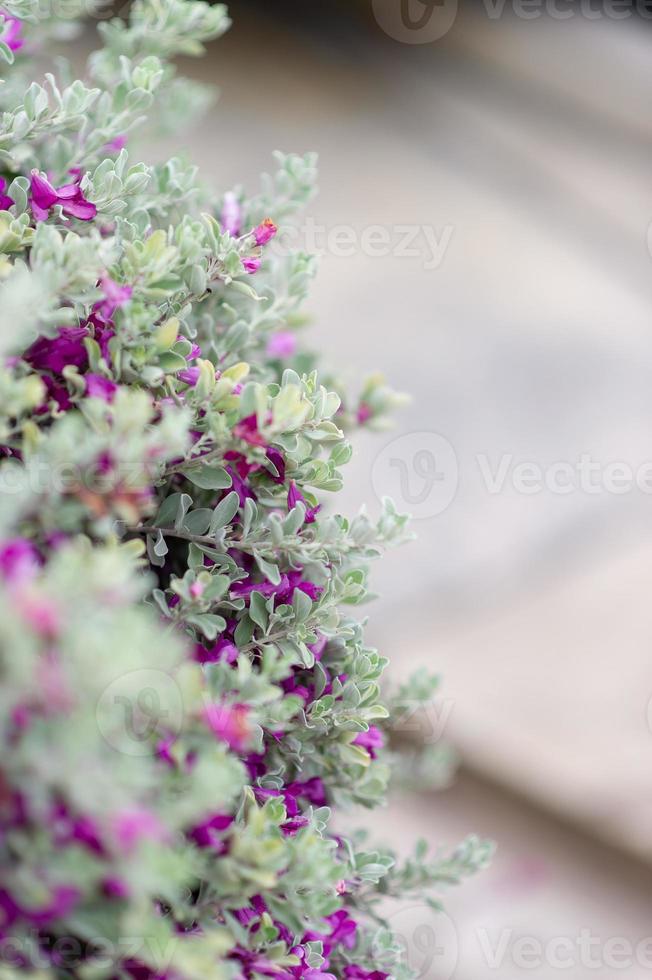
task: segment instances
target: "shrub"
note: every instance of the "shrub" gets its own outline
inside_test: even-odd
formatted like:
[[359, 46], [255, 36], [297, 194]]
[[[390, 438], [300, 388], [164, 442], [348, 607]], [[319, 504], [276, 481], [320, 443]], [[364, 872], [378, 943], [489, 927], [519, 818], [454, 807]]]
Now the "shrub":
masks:
[[[135, 0], [128, 19], [100, 24], [105, 46], [90, 58], [85, 80], [68, 80], [65, 66], [30, 83], [29, 74], [63, 27], [38, 0], [2, 0], [0, 53], [7, 67], [0, 141], [0, 306], [3, 358], [0, 381], [3, 504], [0, 513], [0, 716], [3, 745], [0, 761], [0, 975], [150, 978], [378, 978], [410, 975], [381, 913], [387, 897], [420, 896], [483, 865], [489, 849], [472, 838], [451, 855], [426, 856], [421, 844], [414, 860], [398, 865], [392, 854], [371, 848], [340, 819], [334, 831], [330, 808], [382, 803], [391, 759], [382, 729], [389, 715], [378, 689], [386, 661], [366, 644], [353, 608], [364, 600], [367, 561], [405, 536], [406, 520], [386, 501], [380, 519], [339, 517], [323, 501], [341, 486], [340, 470], [352, 453], [344, 429], [379, 423], [395, 397], [377, 378], [367, 383], [358, 404], [327, 389], [297, 338], [299, 309], [314, 269], [310, 256], [274, 252], [276, 227], [308, 201], [315, 183], [315, 157], [276, 154], [277, 170], [256, 197], [234, 190], [215, 197], [201, 187], [194, 168], [177, 158], [155, 166], [131, 162], [126, 145], [149, 111], [169, 126], [206, 101], [204, 91], [177, 78], [168, 58], [198, 52], [229, 25], [225, 8], [191, 0]], [[401, 697], [429, 697], [431, 686], [420, 681]]]

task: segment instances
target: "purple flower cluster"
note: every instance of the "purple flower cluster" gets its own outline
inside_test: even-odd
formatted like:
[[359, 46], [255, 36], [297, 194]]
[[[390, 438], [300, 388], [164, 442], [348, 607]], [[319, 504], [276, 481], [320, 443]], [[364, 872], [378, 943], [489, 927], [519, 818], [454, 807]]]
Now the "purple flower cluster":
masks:
[[[263, 954], [237, 946], [229, 956], [239, 963], [243, 980], [260, 975], [282, 980], [337, 980], [336, 975], [330, 972], [331, 961], [336, 954], [347, 954], [355, 948], [358, 929], [358, 923], [345, 909], [341, 909], [324, 918], [324, 928], [318, 931], [314, 930], [307, 931], [296, 944], [292, 944], [292, 936], [282, 923], [275, 921], [279, 936], [290, 948], [290, 954], [299, 962], [295, 965], [282, 969], [265, 958]], [[236, 919], [255, 936], [259, 928], [261, 916], [270, 912], [262, 896], [253, 897], [249, 906], [236, 911]], [[389, 974], [379, 971], [368, 971], [354, 964], [346, 963], [342, 966], [344, 980], [387, 980]], [[321, 943], [323, 961], [319, 968], [310, 967], [308, 960], [308, 943]]]
[[22, 37], [22, 22], [18, 19], [0, 11], [0, 41], [5, 42], [11, 51], [15, 52], [21, 49], [25, 43]]
[[81, 177], [80, 172], [75, 173], [73, 182], [55, 188], [45, 175], [34, 169], [31, 174], [31, 190], [30, 203], [33, 215], [36, 221], [43, 221], [47, 219], [51, 208], [57, 204], [61, 205], [64, 215], [86, 221], [91, 220], [97, 216], [97, 209], [95, 205], [84, 197], [80, 187]]

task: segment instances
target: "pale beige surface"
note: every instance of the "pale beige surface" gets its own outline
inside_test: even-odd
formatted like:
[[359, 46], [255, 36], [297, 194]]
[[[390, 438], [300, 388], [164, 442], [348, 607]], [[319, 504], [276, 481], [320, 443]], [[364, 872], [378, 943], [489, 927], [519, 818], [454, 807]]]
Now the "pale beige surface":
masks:
[[[578, 574], [556, 576], [545, 587], [500, 610], [488, 612], [466, 627], [425, 624], [406, 630], [388, 645], [397, 647], [392, 666], [398, 675], [406, 674], [416, 665], [437, 663], [444, 677], [443, 700], [438, 717], [448, 720], [443, 733], [475, 768], [495, 779], [518, 787], [544, 806], [581, 822], [593, 833], [651, 860], [652, 854], [652, 670], [650, 663], [652, 617], [649, 613], [649, 583], [652, 576], [652, 546], [646, 545]], [[605, 664], [605, 651], [611, 651], [611, 664]]]
[[568, 976], [569, 980], [644, 980], [652, 968], [649, 911], [652, 894], [652, 876], [614, 854], [553, 823], [517, 800], [502, 797], [486, 786], [462, 777], [454, 789], [438, 796], [406, 797], [394, 801], [387, 811], [373, 816], [377, 833], [405, 853], [416, 836], [424, 836], [432, 846], [449, 847], [471, 830], [492, 838], [499, 844], [491, 868], [444, 894], [446, 914], [438, 918], [418, 903], [404, 903], [392, 908], [392, 925], [403, 937], [409, 961], [422, 980], [544, 980]]

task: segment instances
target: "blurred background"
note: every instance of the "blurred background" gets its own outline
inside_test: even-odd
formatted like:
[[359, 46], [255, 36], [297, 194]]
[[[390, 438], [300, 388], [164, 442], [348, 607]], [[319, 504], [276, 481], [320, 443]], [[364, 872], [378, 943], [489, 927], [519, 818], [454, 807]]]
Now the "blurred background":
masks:
[[321, 267], [308, 306], [313, 318], [306, 337], [355, 389], [372, 369], [413, 398], [390, 432], [359, 437], [342, 504], [351, 512], [364, 501], [375, 511], [385, 492], [416, 517], [417, 541], [379, 564], [372, 583], [382, 597], [370, 610], [369, 639], [391, 658], [395, 679], [423, 664], [443, 674], [442, 699], [420, 734], [434, 743], [441, 735], [458, 751], [462, 770], [450, 790], [400, 795], [375, 819], [375, 831], [407, 851], [416, 835], [444, 847], [472, 831], [499, 844], [493, 867], [445, 898], [448, 917], [436, 922], [424, 908], [399, 909], [396, 920], [412, 964], [427, 980], [622, 977], [638, 980], [652, 973], [652, 656], [652, 527], [652, 384], [651, 149], [652, 11], [627, 0], [464, 0], [345, 0], [320, 3], [238, 0], [230, 5], [235, 25], [204, 59], [183, 64], [183, 73], [219, 84], [222, 98], [206, 119], [184, 137], [189, 154], [214, 186], [256, 188], [274, 149], [320, 153], [320, 195], [309, 207], [298, 244], [318, 249]]

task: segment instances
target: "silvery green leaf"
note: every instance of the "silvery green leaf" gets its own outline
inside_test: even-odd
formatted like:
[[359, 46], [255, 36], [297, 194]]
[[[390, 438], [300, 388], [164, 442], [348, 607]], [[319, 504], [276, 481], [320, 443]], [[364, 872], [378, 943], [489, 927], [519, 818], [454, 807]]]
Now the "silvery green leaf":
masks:
[[281, 580], [280, 572], [277, 564], [269, 562], [260, 555], [257, 552], [254, 556], [256, 562], [260, 570], [267, 579], [274, 585], [278, 585]]
[[193, 534], [200, 535], [206, 534], [211, 523], [213, 512], [210, 508], [200, 508], [187, 513], [183, 522], [183, 527]]
[[231, 522], [239, 508], [239, 497], [236, 491], [230, 491], [220, 502], [213, 511], [210, 526], [211, 533], [214, 533]]
[[214, 614], [204, 613], [203, 614], [191, 615], [186, 616], [186, 622], [190, 625], [194, 626], [209, 640], [213, 640], [226, 629], [226, 621], [220, 616]]
[[194, 484], [203, 489], [213, 489], [217, 490], [226, 489], [231, 486], [232, 482], [231, 476], [227, 472], [222, 466], [215, 464], [205, 464], [201, 466], [192, 466], [182, 471], [184, 476]]
[[156, 516], [157, 525], [165, 527], [177, 525], [177, 517], [181, 510], [182, 506], [182, 493], [172, 493], [163, 502]]
[[249, 614], [254, 623], [260, 627], [264, 631], [267, 629], [268, 617], [265, 600], [262, 594], [254, 591], [251, 595], [249, 611]]

